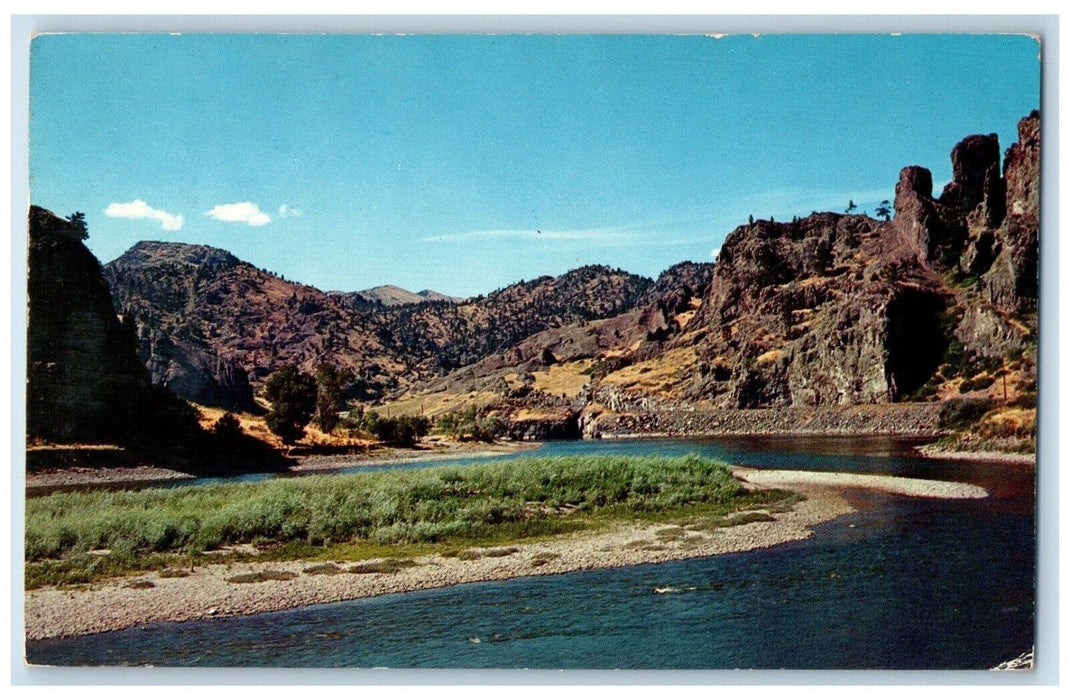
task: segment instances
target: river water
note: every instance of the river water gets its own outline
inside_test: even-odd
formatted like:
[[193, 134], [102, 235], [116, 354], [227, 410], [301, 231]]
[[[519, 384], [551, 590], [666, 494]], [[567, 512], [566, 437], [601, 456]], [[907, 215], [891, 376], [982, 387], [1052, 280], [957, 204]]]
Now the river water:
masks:
[[675, 562], [465, 585], [230, 619], [148, 625], [117, 632], [27, 644], [29, 662], [60, 665], [247, 666], [315, 667], [682, 669], [987, 669], [1034, 646], [1035, 530], [1034, 469], [1029, 466], [919, 459], [912, 450], [914, 442], [892, 438], [772, 438], [691, 440], [595, 441], [552, 443], [522, 455], [593, 454], [702, 454], [746, 466], [873, 473], [968, 482], [986, 487], [992, 496], [982, 500], [946, 501], [847, 491], [858, 511], [818, 527], [814, 538], [761, 551]]

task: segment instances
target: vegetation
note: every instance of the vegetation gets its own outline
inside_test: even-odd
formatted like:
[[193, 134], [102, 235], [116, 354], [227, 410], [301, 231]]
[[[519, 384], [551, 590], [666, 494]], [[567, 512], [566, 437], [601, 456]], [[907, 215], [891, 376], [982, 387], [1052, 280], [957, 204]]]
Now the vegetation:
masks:
[[361, 421], [361, 428], [385, 444], [406, 447], [412, 447], [423, 437], [429, 433], [431, 425], [428, 417], [403, 415], [392, 417], [380, 416], [374, 409], [363, 413]]
[[243, 434], [239, 419], [233, 414], [229, 412], [225, 412], [213, 425], [213, 432], [222, 442], [232, 442], [238, 440]]
[[436, 430], [455, 439], [464, 441], [471, 440], [485, 442], [492, 442], [504, 431], [504, 424], [500, 419], [494, 416], [489, 416], [477, 410], [475, 406], [468, 406], [464, 411], [445, 414], [438, 419], [435, 426]]
[[[337, 557], [342, 546], [375, 556], [403, 556], [407, 547], [499, 545], [591, 527], [617, 518], [680, 517], [700, 512], [724, 515], [772, 497], [768, 494], [747, 494], [722, 463], [694, 456], [672, 458], [604, 457], [521, 459], [497, 463], [336, 476], [317, 476], [261, 482], [116, 492], [101, 491], [61, 493], [26, 500], [27, 586], [49, 583], [78, 583], [127, 571], [178, 568], [219, 547], [253, 542], [270, 557], [314, 557], [326, 551]], [[90, 553], [109, 549], [107, 556]]]
[[75, 212], [68, 217], [67, 220], [71, 225], [73, 231], [78, 234], [78, 235], [81, 240], [85, 240], [89, 238], [88, 227], [84, 212]]
[[315, 422], [324, 432], [330, 434], [337, 427], [341, 420], [338, 414], [343, 399], [346, 386], [353, 381], [353, 373], [349, 371], [342, 371], [329, 363], [321, 363], [317, 369], [316, 374], [316, 401]]
[[265, 418], [268, 428], [287, 444], [292, 444], [304, 436], [304, 428], [310, 421], [316, 408], [317, 402], [316, 382], [312, 377], [299, 371], [295, 365], [284, 365], [274, 372], [267, 380], [265, 386], [265, 397], [272, 403], [272, 408]]
[[987, 413], [994, 407], [994, 403], [987, 399], [953, 399], [947, 401], [942, 405], [939, 418], [940, 428], [947, 430], [965, 430], [977, 424], [982, 418]]
[[882, 217], [886, 221], [890, 221], [892, 210], [889, 200], [886, 199], [881, 201], [878, 207], [876, 208], [875, 213], [878, 217]]

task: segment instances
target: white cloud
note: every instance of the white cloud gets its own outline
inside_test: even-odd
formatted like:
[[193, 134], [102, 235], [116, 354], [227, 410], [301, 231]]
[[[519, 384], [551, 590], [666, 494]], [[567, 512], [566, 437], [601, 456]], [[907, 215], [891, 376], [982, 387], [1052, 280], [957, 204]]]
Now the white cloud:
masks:
[[243, 223], [253, 226], [261, 226], [271, 222], [271, 217], [260, 210], [257, 204], [248, 201], [235, 203], [217, 205], [205, 214], [214, 219], [226, 222]]
[[281, 218], [292, 217], [302, 217], [302, 210], [294, 208], [286, 204], [281, 204], [278, 209], [278, 214]]
[[717, 247], [712, 250], [710, 254], [711, 259], [715, 260], [718, 258], [720, 251], [720, 247]]
[[164, 231], [176, 231], [182, 229], [184, 222], [184, 217], [161, 210], [152, 208], [143, 200], [137, 199], [126, 203], [112, 203], [104, 211], [105, 215], [112, 218], [139, 219], [149, 219], [158, 221]]

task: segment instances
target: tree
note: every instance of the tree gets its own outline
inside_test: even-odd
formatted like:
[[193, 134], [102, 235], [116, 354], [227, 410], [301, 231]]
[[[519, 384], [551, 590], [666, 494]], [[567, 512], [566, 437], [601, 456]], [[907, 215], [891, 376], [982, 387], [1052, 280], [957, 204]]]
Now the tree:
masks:
[[750, 214], [748, 218], [748, 223], [752, 225], [754, 224], [754, 219], [753, 214]]
[[330, 363], [322, 363], [316, 369], [316, 399], [315, 422], [325, 433], [331, 433], [340, 421], [338, 410], [343, 398], [345, 386], [353, 380], [353, 373], [347, 370], [341, 371]]
[[885, 221], [890, 221], [891, 211], [890, 201], [885, 198], [876, 209], [875, 212], [878, 217], [883, 217]]
[[79, 235], [80, 239], [84, 240], [89, 237], [87, 225], [84, 212], [75, 212], [68, 217], [67, 220], [71, 225], [73, 230]]
[[225, 442], [236, 442], [243, 434], [240, 422], [236, 416], [229, 412], [226, 412], [216, 421], [213, 427], [213, 432]]
[[292, 444], [305, 435], [304, 429], [311, 419], [316, 409], [316, 381], [312, 376], [302, 373], [293, 365], [284, 365], [269, 377], [265, 385], [265, 396], [272, 405], [272, 409], [266, 416], [267, 427], [282, 439], [285, 444]]
[[430, 427], [430, 420], [424, 416], [412, 416], [404, 415], [391, 418], [379, 416], [374, 410], [369, 410], [363, 416], [363, 428], [383, 443], [391, 445], [410, 447], [414, 446], [420, 438], [428, 434]]
[[853, 201], [854, 200], [849, 200], [849, 202], [847, 207], [844, 212], [849, 214], [851, 213], [857, 209], [857, 207]]

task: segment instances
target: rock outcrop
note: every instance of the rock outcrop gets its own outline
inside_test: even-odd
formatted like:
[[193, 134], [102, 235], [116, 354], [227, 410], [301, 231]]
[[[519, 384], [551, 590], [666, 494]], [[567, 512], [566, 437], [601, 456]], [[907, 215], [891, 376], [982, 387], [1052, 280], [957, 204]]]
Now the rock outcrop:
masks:
[[686, 393], [690, 399], [713, 401], [715, 406], [741, 408], [892, 402], [921, 385], [935, 370], [946, 342], [941, 336], [940, 319], [946, 303], [936, 279], [922, 267], [886, 256], [882, 248], [882, 224], [867, 217], [824, 213], [787, 223], [760, 221], [735, 229], [722, 246], [710, 292], [681, 342], [697, 346], [701, 366]]
[[83, 232], [70, 222], [34, 205], [29, 211], [27, 439], [61, 443], [109, 443], [127, 445], [197, 431], [196, 422], [184, 404], [152, 388], [146, 369], [139, 363], [132, 327], [119, 321], [98, 261], [82, 243]]
[[[944, 366], [953, 357], [975, 356], [1015, 365], [1034, 339], [1039, 208], [1039, 115], [1034, 113], [1019, 123], [1019, 142], [1008, 149], [1001, 173], [999, 145], [995, 135], [973, 135], [961, 140], [951, 151], [953, 179], [935, 199], [931, 171], [917, 165], [902, 169], [896, 188], [894, 220], [882, 223], [868, 217], [823, 213], [784, 223], [758, 221], [736, 228], [723, 243], [710, 287], [696, 315], [666, 349], [694, 349], [695, 367], [674, 373], [690, 377], [669, 390], [652, 392], [662, 398], [680, 398], [718, 408], [742, 408], [868, 404], [901, 401], [971, 368]], [[649, 364], [644, 370], [665, 377], [670, 373]], [[610, 387], [617, 379], [612, 373], [602, 383]]]
[[986, 299], [1003, 311], [1029, 311], [1035, 309], [1038, 289], [1038, 252], [1040, 217], [1039, 197], [1040, 189], [1040, 115], [1035, 112], [1018, 123], [1019, 141], [1008, 149], [1004, 164], [1004, 179], [1006, 183], [1006, 216], [1001, 225], [992, 232], [992, 263], [990, 268], [983, 271], [982, 283]]

